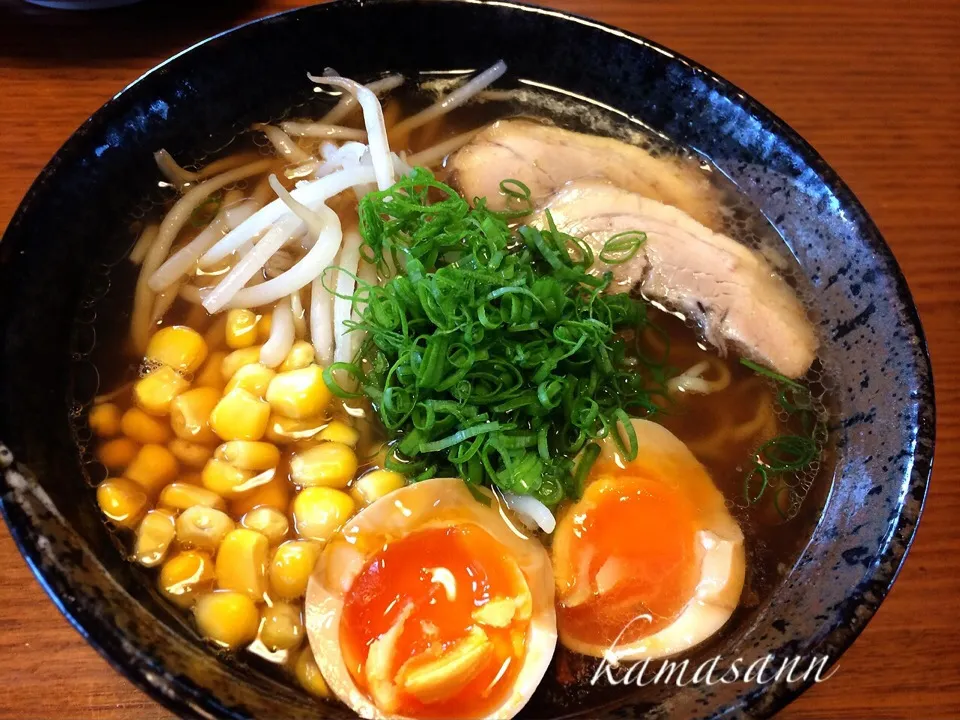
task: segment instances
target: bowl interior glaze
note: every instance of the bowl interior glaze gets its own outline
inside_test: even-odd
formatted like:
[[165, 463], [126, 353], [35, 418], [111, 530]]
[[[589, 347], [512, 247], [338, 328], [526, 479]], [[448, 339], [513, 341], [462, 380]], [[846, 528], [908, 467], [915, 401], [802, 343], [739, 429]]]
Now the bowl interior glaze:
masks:
[[[187, 160], [218, 151], [252, 122], [277, 118], [305, 96], [306, 73], [331, 65], [350, 77], [366, 78], [382, 72], [485, 67], [502, 56], [512, 76], [590, 98], [702, 154], [742, 189], [780, 232], [815, 290], [824, 364], [835, 402], [836, 471], [821, 521], [798, 561], [769, 601], [743, 618], [710, 653], [745, 658], [828, 655], [832, 663], [864, 627], [893, 582], [919, 519], [932, 462], [935, 405], [926, 345], [907, 286], [887, 246], [855, 197], [818, 155], [785, 124], [735, 87], [684, 57], [619, 30], [562, 13], [503, 2], [385, 0], [323, 4], [262, 20], [210, 39], [156, 68], [110, 101], [72, 136], [32, 186], [0, 245], [0, 461], [2, 510], [18, 545], [45, 589], [78, 630], [130, 679], [182, 717], [316, 719], [320, 705], [256, 667], [212, 653], [180, 616], [167, 609], [153, 590], [149, 573], [126, 561], [101, 520], [84, 464], [90, 435], [76, 419], [98, 385], [89, 353], [95, 344], [124, 331], [122, 317], [98, 316], [98, 299], [111, 291], [112, 270], [132, 245], [124, 222], [155, 186], [152, 153], [162, 147]], [[770, 715], [812, 682], [810, 677], [761, 685], [745, 683], [628, 689], [604, 706], [585, 709], [581, 717], [717, 717], [748, 712], [756, 718]], [[559, 697], [546, 715], [573, 713], [573, 698]], [[329, 706], [324, 717], [348, 717], [344, 710]]]

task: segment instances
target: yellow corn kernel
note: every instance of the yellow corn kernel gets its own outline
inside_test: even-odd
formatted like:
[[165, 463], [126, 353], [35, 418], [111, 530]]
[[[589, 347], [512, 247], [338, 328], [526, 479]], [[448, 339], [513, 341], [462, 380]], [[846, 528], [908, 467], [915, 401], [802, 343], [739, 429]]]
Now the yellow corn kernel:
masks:
[[222, 390], [224, 386], [224, 381], [222, 373], [222, 364], [227, 355], [225, 352], [219, 351], [210, 354], [207, 360], [200, 371], [195, 375], [194, 384], [197, 387], [209, 387], [218, 390]]
[[301, 597], [305, 594], [308, 581], [320, 556], [320, 545], [314, 542], [306, 541], [288, 541], [277, 548], [271, 561], [269, 573], [271, 590], [277, 597], [289, 600], [293, 600]]
[[242, 516], [253, 509], [262, 506], [272, 507], [284, 513], [288, 511], [291, 489], [291, 485], [283, 474], [278, 472], [270, 480], [254, 490], [230, 501], [230, 510], [233, 516], [238, 517]]
[[165, 415], [169, 413], [171, 404], [177, 396], [189, 389], [190, 383], [174, 369], [165, 365], [154, 370], [136, 382], [133, 388], [134, 398], [137, 406], [148, 413], [155, 415]]
[[317, 440], [342, 443], [352, 448], [356, 447], [361, 433], [344, 422], [337, 420], [332, 420], [317, 436]]
[[169, 424], [164, 420], [148, 414], [136, 407], [131, 407], [123, 415], [120, 420], [120, 427], [124, 434], [131, 439], [143, 444], [151, 443], [156, 444], [166, 443], [173, 434]]
[[[204, 487], [226, 498], [235, 498], [260, 485], [249, 484], [257, 474], [248, 470], [242, 470], [220, 460], [214, 458], [203, 465], [203, 472], [199, 475]], [[265, 478], [261, 484], [265, 484], [270, 480]]]
[[202, 596], [197, 602], [194, 612], [198, 628], [203, 636], [228, 649], [238, 648], [252, 642], [256, 637], [260, 619], [260, 615], [253, 601], [245, 595], [234, 592], [218, 592]]
[[216, 406], [210, 416], [210, 424], [215, 433], [224, 440], [244, 440], [255, 441], [263, 437], [267, 427], [271, 407], [264, 401], [245, 390], [238, 388], [226, 394]]
[[124, 476], [142, 486], [150, 495], [155, 496], [169, 483], [176, 478], [178, 471], [178, 463], [172, 453], [164, 445], [148, 444], [141, 447], [134, 459], [124, 472]]
[[199, 596], [212, 590], [215, 582], [214, 564], [209, 554], [197, 551], [182, 551], [167, 560], [161, 568], [158, 584], [160, 590], [167, 599], [182, 608], [190, 608]]
[[147, 567], [154, 567], [162, 561], [175, 537], [176, 533], [174, 516], [169, 512], [155, 509], [150, 511], [145, 515], [138, 528], [134, 552], [134, 560]]
[[275, 375], [275, 371], [257, 362], [240, 367], [234, 374], [226, 386], [226, 393], [239, 387], [262, 399], [264, 398], [269, 384]]
[[305, 636], [302, 618], [301, 607], [277, 601], [272, 607], [267, 607], [263, 609], [260, 633], [260, 639], [267, 648], [272, 652], [283, 650], [292, 650], [300, 645]]
[[272, 327], [272, 311], [265, 313], [259, 317], [257, 327], [257, 337], [259, 342], [264, 343], [269, 338]]
[[216, 449], [215, 458], [242, 470], [261, 471], [272, 469], [278, 466], [280, 459], [280, 453], [276, 446], [266, 442], [234, 440], [221, 445]]
[[186, 440], [179, 438], [175, 438], [168, 443], [168, 448], [177, 460], [188, 467], [198, 469], [202, 469], [206, 463], [213, 455], [214, 450], [211, 446]]
[[287, 445], [304, 440], [308, 440], [319, 434], [326, 423], [326, 419], [321, 417], [298, 420], [271, 413], [268, 423], [266, 438], [271, 442], [281, 445]]
[[385, 470], [374, 470], [357, 479], [351, 486], [350, 494], [359, 505], [365, 506], [393, 491], [405, 486], [406, 482], [404, 475], [396, 472]]
[[189, 327], [183, 326], [173, 326], [160, 329], [151, 338], [147, 346], [145, 355], [148, 360], [169, 366], [183, 373], [193, 373], [202, 365], [207, 355], [207, 346], [202, 335]]
[[240, 522], [242, 527], [256, 531], [265, 536], [271, 546], [277, 545], [285, 539], [289, 529], [289, 524], [286, 514], [275, 508], [267, 506], [260, 506], [244, 514]]
[[300, 340], [295, 342], [286, 357], [278, 368], [279, 372], [286, 372], [307, 367], [313, 363], [315, 355], [314, 347], [310, 343]]
[[147, 506], [148, 498], [143, 488], [138, 484], [126, 478], [109, 478], [100, 483], [97, 489], [97, 500], [101, 510], [108, 519], [120, 526], [130, 528], [135, 527]]
[[280, 415], [298, 420], [314, 417], [326, 409], [331, 399], [331, 394], [322, 377], [322, 369], [315, 364], [304, 368], [278, 373], [271, 382], [266, 394], [266, 398], [274, 412]]
[[351, 516], [355, 509], [355, 503], [349, 495], [341, 491], [326, 487], [307, 487], [295, 497], [293, 504], [293, 513], [296, 530], [301, 537], [325, 542], [331, 538]]
[[118, 407], [112, 403], [101, 403], [93, 407], [90, 411], [88, 417], [88, 421], [91, 428], [95, 434], [102, 438], [107, 438], [115, 436], [120, 430], [120, 412]]
[[222, 378], [225, 382], [230, 380], [237, 371], [242, 367], [250, 364], [259, 363], [260, 350], [260, 346], [252, 346], [252, 347], [236, 350], [226, 355], [221, 364], [221, 374]]
[[174, 510], [184, 510], [199, 505], [210, 507], [222, 510], [226, 509], [226, 503], [217, 493], [202, 487], [187, 483], [182, 480], [172, 483], [166, 486], [161, 493], [158, 502], [159, 506]]
[[97, 450], [97, 457], [100, 462], [111, 471], [122, 471], [131, 463], [139, 450], [139, 446], [127, 437], [120, 437], [108, 441], [99, 446]]
[[215, 443], [219, 440], [209, 424], [212, 412], [221, 399], [220, 393], [217, 389], [206, 387], [200, 387], [185, 392], [176, 398], [171, 405], [171, 416], [170, 423], [176, 435], [185, 440], [204, 443]]
[[310, 694], [320, 698], [330, 698], [330, 691], [316, 663], [312, 649], [308, 645], [298, 655], [294, 668], [296, 677], [303, 688]]
[[266, 591], [266, 572], [268, 559], [269, 543], [265, 536], [255, 531], [244, 528], [238, 528], [229, 532], [222, 540], [216, 558], [216, 575], [218, 588], [244, 593], [256, 601], [261, 601]]
[[247, 348], [257, 343], [257, 315], [248, 309], [230, 309], [227, 314], [225, 336], [227, 346], [233, 349]]
[[207, 551], [212, 553], [216, 551], [227, 534], [235, 528], [235, 524], [231, 518], [219, 509], [200, 505], [195, 505], [182, 512], [176, 520], [176, 534], [178, 542], [185, 546]]
[[349, 446], [336, 442], [325, 442], [294, 454], [290, 461], [290, 478], [297, 484], [305, 487], [320, 486], [345, 489], [356, 473], [358, 466], [357, 455]]

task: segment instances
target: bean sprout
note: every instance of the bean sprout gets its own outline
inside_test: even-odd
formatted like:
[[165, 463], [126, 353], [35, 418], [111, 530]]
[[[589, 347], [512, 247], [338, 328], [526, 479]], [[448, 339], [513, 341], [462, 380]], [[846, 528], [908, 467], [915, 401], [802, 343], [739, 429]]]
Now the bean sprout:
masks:
[[311, 80], [319, 84], [327, 84], [342, 88], [355, 95], [363, 111], [364, 122], [367, 133], [368, 142], [379, 189], [386, 190], [394, 184], [394, 171], [390, 156], [389, 145], [381, 106], [379, 100], [374, 92], [354, 81], [338, 76], [319, 76], [307, 75]]
[[333, 306], [333, 296], [323, 286], [324, 277], [329, 278], [335, 285], [336, 279], [336, 269], [331, 269], [320, 274], [311, 282], [310, 336], [319, 363], [325, 367], [333, 362], [333, 322], [332, 318]]
[[396, 137], [415, 129], [461, 106], [498, 79], [506, 72], [507, 65], [501, 60], [482, 72], [459, 88], [424, 110], [400, 122], [391, 129], [391, 135]]
[[136, 285], [131, 315], [130, 334], [135, 350], [141, 354], [145, 350], [149, 337], [151, 313], [155, 296], [147, 284], [147, 279], [162, 260], [156, 253], [151, 253], [159, 230], [158, 226], [150, 225], [144, 231], [138, 244], [143, 243], [147, 247]]
[[421, 151], [406, 158], [407, 164], [413, 167], [431, 167], [442, 162], [446, 157], [467, 143], [480, 132], [479, 128], [454, 136]]
[[316, 212], [324, 222], [324, 227], [317, 241], [301, 260], [285, 273], [253, 287], [245, 288], [236, 293], [229, 303], [231, 307], [241, 307], [245, 308], [258, 307], [275, 301], [284, 296], [298, 291], [307, 285], [331, 263], [339, 249], [342, 241], [341, 223], [337, 214], [325, 205], [320, 205]]
[[257, 160], [257, 156], [252, 153], [243, 153], [231, 155], [212, 162], [198, 171], [188, 171], [178, 164], [168, 151], [162, 149], [154, 153], [155, 161], [162, 175], [179, 190], [183, 190], [187, 185], [216, 175]]
[[156, 294], [151, 317], [151, 325], [155, 325], [161, 321], [163, 317], [173, 304], [178, 296], [179, 289], [183, 285], [184, 281], [181, 277], [171, 285]]
[[293, 315], [289, 299], [284, 297], [275, 307], [272, 314], [270, 334], [268, 339], [260, 349], [260, 363], [270, 368], [274, 368], [280, 365], [289, 353], [295, 340], [295, 332]]
[[168, 151], [162, 149], [154, 153], [154, 158], [158, 168], [164, 177], [179, 190], [188, 184], [197, 180], [197, 174], [187, 170], [180, 166]]
[[[276, 199], [258, 211], [251, 217], [229, 233], [201, 257], [201, 266], [206, 267], [216, 264], [238, 249], [247, 241], [252, 239], [282, 218], [289, 215], [290, 209], [282, 200]], [[313, 208], [354, 185], [374, 181], [375, 177], [373, 169], [365, 167], [359, 167], [349, 171], [341, 171], [313, 181], [303, 183], [290, 193], [291, 197], [308, 208]], [[300, 231], [304, 224], [298, 219], [290, 234]]]
[[171, 286], [194, 266], [202, 254], [215, 244], [226, 232], [236, 227], [251, 216], [259, 207], [252, 201], [246, 201], [241, 204], [223, 208], [215, 219], [189, 243], [171, 255], [149, 278], [149, 286], [154, 292], [159, 292]]
[[[230, 184], [265, 171], [269, 168], [273, 161], [268, 159], [264, 159], [239, 167], [216, 176], [192, 188], [177, 201], [162, 221], [157, 237], [151, 246], [148, 256], [151, 254], [161, 262], [165, 260], [173, 243], [196, 209], [213, 193]], [[156, 268], [149, 270], [148, 276], [153, 273]]]
[[[351, 114], [357, 106], [356, 96], [345, 93], [335, 107], [322, 118], [320, 122], [326, 124], [334, 124], [338, 123]], [[405, 80], [404, 75], [390, 75], [367, 84], [366, 88], [378, 95], [394, 89], [402, 85]]]
[[142, 232], [128, 255], [128, 260], [135, 265], [141, 265], [150, 245], [156, 237], [158, 226], [154, 225], [148, 225]]
[[333, 326], [335, 342], [334, 362], [350, 362], [353, 358], [353, 339], [346, 322], [350, 320], [356, 285], [355, 277], [358, 268], [362, 238], [358, 232], [352, 231], [345, 235], [339, 260], [335, 295], [333, 301]]
[[213, 289], [208, 287], [202, 288], [190, 284], [186, 284], [179, 288], [179, 297], [192, 304], [201, 305], [207, 295]]
[[509, 509], [523, 518], [529, 519], [547, 533], [552, 533], [556, 526], [556, 519], [550, 510], [541, 502], [533, 496], [526, 495], [522, 496], [511, 493], [503, 493], [502, 497]]
[[255, 124], [252, 129], [265, 133], [264, 134], [276, 151], [278, 155], [294, 163], [304, 163], [316, 160], [310, 154], [305, 151], [281, 129], [273, 125]]
[[285, 133], [296, 136], [314, 138], [335, 138], [343, 140], [362, 141], [366, 140], [366, 131], [342, 126], [314, 122], [284, 121], [280, 126]]
[[302, 303], [300, 292], [299, 291], [290, 295], [290, 302], [296, 338], [301, 339], [306, 337], [307, 331], [306, 316], [305, 309]]
[[225, 308], [244, 287], [264, 266], [274, 254], [278, 250], [290, 239], [301, 222], [296, 216], [287, 216], [274, 225], [254, 247], [251, 251], [245, 254], [226, 276], [203, 300], [203, 305], [208, 312], [215, 313]]

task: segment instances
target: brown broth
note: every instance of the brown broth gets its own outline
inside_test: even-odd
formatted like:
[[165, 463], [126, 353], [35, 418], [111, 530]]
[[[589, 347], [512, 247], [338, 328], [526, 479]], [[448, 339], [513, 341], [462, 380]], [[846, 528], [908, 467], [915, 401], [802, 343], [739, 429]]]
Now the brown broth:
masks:
[[[738, 617], [763, 603], [795, 560], [811, 533], [829, 486], [829, 449], [818, 465], [799, 477], [778, 479], [759, 497], [744, 483], [757, 446], [775, 435], [799, 430], [777, 403], [777, 386], [741, 365], [735, 355], [723, 358], [702, 342], [696, 328], [668, 314], [651, 309], [651, 318], [662, 333], [637, 339], [643, 357], [663, 357], [665, 339], [670, 342], [666, 361], [673, 377], [703, 361], [709, 363], [706, 381], [729, 375], [729, 385], [708, 395], [685, 392], [668, 394], [661, 402], [662, 411], [654, 418], [684, 441], [709, 471], [746, 535], [748, 575]], [[675, 153], [700, 167], [725, 201], [723, 230], [746, 244], [773, 255], [795, 282], [799, 274], [770, 225], [716, 170], [611, 113], [559, 96], [521, 93], [461, 108], [399, 140], [408, 153], [418, 152], [448, 138], [501, 117], [522, 116], [543, 119], [571, 129], [591, 131], [640, 142], [659, 153]], [[615, 690], [590, 687], [583, 679], [595, 664], [558, 647], [558, 653], [525, 715], [535, 716], [570, 711], [581, 706], [592, 706], [616, 696]], [[367, 403], [352, 401], [346, 405], [335, 405], [329, 419], [351, 419], [362, 434], [358, 449], [362, 472], [381, 464], [384, 435]], [[101, 392], [132, 382], [139, 374], [140, 360], [119, 342], [96, 346], [93, 357], [102, 378]], [[421, 91], [402, 91], [386, 100], [384, 114], [390, 125], [427, 105], [433, 98]], [[179, 298], [164, 317], [162, 325], [185, 324], [205, 333], [214, 322], [200, 307]], [[258, 148], [262, 154], [273, 154], [261, 137], [245, 136], [231, 146], [233, 152]], [[130, 305], [129, 277], [122, 277], [108, 301]], [[234, 186], [247, 195], [265, 178], [256, 176]], [[825, 416], [823, 393], [814, 376], [813, 390], [817, 411]], [[290, 666], [290, 659], [266, 652], [261, 648], [252, 648], [261, 657]], [[192, 239], [200, 230], [188, 227], [178, 239], [175, 249]], [[122, 411], [132, 404], [129, 391], [115, 399]], [[320, 141], [297, 140], [303, 149], [316, 153]], [[155, 202], [146, 214], [150, 221], [163, 215]], [[294, 184], [282, 176], [283, 162], [278, 159], [276, 171], [288, 188]], [[345, 124], [360, 128], [361, 120], [356, 113]], [[344, 212], [357, 204], [352, 198], [342, 201]], [[136, 269], [123, 267], [116, 272], [127, 276]], [[211, 345], [210, 351], [223, 350], [221, 332], [220, 347]], [[291, 495], [296, 489], [288, 478]], [[290, 447], [283, 454], [289, 459]]]

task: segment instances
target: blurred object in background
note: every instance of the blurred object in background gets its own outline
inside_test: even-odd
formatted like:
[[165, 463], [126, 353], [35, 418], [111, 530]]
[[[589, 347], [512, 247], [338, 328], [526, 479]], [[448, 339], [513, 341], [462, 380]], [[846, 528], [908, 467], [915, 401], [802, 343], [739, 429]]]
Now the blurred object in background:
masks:
[[117, 7], [125, 5], [129, 5], [142, 1], [140, 0], [25, 0], [26, 2], [37, 5], [56, 9], [79, 10], [84, 10], [103, 9]]
[[206, 3], [193, 0], [0, 0], [0, 70], [23, 65], [69, 67], [95, 62], [116, 62], [122, 58], [141, 58], [132, 65], [127, 81], [162, 59], [208, 37], [250, 20], [271, 10], [289, 9], [298, 3], [309, 4], [310, 0], [283, 0], [270, 6], [263, 0], [214, 0]]

